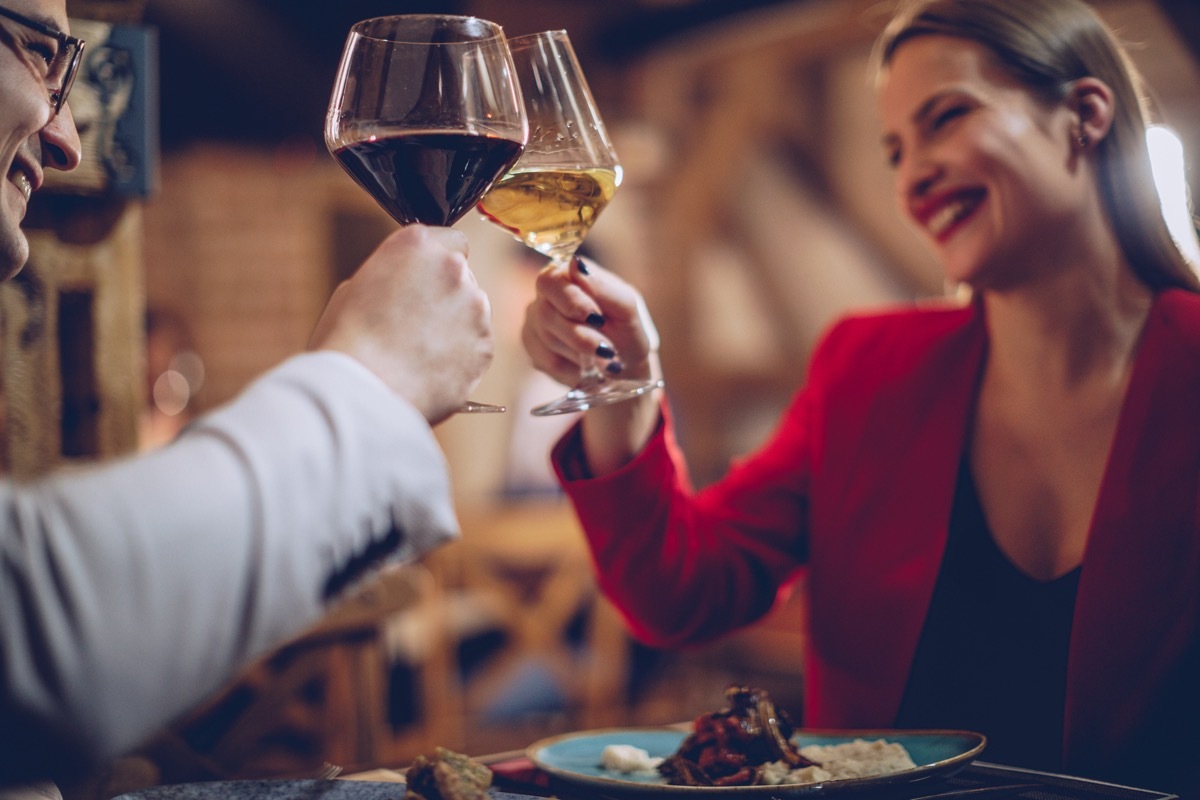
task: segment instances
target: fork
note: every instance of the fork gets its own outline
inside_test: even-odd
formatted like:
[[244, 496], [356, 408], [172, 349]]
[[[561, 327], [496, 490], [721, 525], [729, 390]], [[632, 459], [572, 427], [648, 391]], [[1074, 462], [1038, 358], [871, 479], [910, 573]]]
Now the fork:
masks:
[[343, 772], [343, 767], [325, 761], [312, 777], [315, 780], [329, 780], [335, 778]]

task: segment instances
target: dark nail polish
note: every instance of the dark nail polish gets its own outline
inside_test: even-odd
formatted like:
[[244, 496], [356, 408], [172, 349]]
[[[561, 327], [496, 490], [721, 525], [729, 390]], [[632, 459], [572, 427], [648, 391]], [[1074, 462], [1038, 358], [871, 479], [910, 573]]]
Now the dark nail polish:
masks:
[[602, 344], [596, 347], [595, 353], [599, 358], [612, 359], [615, 355], [615, 350], [610, 346], [606, 344]]
[[615, 375], [621, 373], [623, 370], [623, 364], [618, 361], [611, 361], [605, 366], [605, 370], [609, 373]]
[[585, 275], [589, 275], [590, 271], [582, 259], [576, 258], [575, 261], [575, 265], [577, 269], [581, 274]]
[[602, 315], [593, 312], [588, 315], [585, 322], [592, 327], [599, 328], [605, 324], [605, 319]]

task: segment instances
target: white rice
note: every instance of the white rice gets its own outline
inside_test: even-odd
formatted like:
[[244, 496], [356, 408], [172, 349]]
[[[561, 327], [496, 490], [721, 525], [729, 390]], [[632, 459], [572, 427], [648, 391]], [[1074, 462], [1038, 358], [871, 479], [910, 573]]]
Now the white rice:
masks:
[[819, 783], [833, 779], [832, 774], [819, 766], [812, 766], [790, 770], [784, 761], [777, 761], [763, 766], [761, 773], [763, 785], [800, 784]]
[[799, 749], [800, 754], [821, 766], [791, 770], [781, 761], [766, 765], [763, 770], [763, 783], [774, 785], [783, 784], [810, 783], [882, 775], [916, 767], [903, 745], [881, 739], [872, 741], [856, 739], [850, 742], [833, 745], [810, 745]]

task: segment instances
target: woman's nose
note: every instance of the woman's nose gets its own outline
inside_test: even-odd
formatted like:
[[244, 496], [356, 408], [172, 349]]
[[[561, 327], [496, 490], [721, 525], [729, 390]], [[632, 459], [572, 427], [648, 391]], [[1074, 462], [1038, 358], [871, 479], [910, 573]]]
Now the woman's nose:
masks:
[[903, 216], [915, 218], [920, 212], [927, 198], [933, 193], [942, 173], [941, 169], [931, 162], [914, 159], [909, 163], [902, 165], [895, 174], [895, 204]]
[[913, 157], [898, 176], [901, 199], [907, 201], [918, 200], [927, 196], [937, 181], [941, 171], [934, 163], [927, 159]]
[[71, 171], [80, 165], [82, 145], [69, 106], [65, 104], [61, 109], [39, 133], [41, 144], [43, 166], [64, 171]]

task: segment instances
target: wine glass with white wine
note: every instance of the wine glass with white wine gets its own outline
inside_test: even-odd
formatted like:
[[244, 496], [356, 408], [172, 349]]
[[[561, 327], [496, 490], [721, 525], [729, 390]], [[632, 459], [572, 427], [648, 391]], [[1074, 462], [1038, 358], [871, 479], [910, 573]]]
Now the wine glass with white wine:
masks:
[[[412, 14], [372, 18], [353, 24], [345, 43], [326, 119], [325, 137], [328, 148], [343, 167], [399, 224], [452, 225], [473, 208], [487, 189], [514, 164], [521, 153], [527, 133], [527, 123], [510, 52], [501, 27], [493, 22], [469, 16]], [[459, 412], [504, 412], [504, 407], [468, 401]]]
[[[550, 259], [554, 268], [570, 271], [577, 251], [597, 218], [615, 194], [622, 177], [621, 167], [565, 30], [553, 30], [508, 39], [525, 104], [530, 133], [522, 155], [511, 170], [490, 189], [479, 203], [481, 213], [527, 246]], [[532, 409], [533, 415], [542, 416], [569, 413], [634, 398], [662, 385], [660, 380], [627, 380], [607, 375], [599, 369], [593, 354], [580, 354], [581, 373], [577, 384], [562, 397]]]

